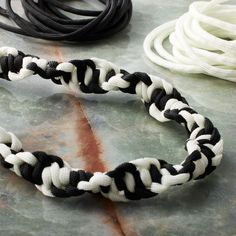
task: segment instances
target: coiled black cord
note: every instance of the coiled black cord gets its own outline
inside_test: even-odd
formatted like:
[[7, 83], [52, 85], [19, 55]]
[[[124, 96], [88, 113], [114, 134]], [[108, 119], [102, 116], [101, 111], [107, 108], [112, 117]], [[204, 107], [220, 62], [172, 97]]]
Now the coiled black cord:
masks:
[[[47, 40], [60, 41], [73, 41], [77, 42], [82, 41], [87, 41], [100, 39], [114, 34], [123, 29], [130, 21], [132, 13], [132, 4], [131, 0], [97, 0], [106, 6], [103, 10], [87, 10], [74, 8], [58, 0], [21, 0], [21, 4], [24, 10], [26, 18], [25, 19], [17, 14], [13, 9], [11, 5], [11, 0], [6, 0], [6, 9], [0, 7], [0, 15], [1, 15], [15, 22], [18, 27], [17, 27], [0, 22], [0, 28], [4, 29], [8, 31], [23, 35]], [[67, 13], [71, 13], [79, 18], [76, 19], [69, 17]]]

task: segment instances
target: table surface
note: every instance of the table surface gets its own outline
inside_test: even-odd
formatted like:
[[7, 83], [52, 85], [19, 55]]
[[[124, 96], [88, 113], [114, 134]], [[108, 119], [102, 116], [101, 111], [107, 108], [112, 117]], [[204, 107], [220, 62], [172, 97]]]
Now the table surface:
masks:
[[[64, 61], [72, 59], [98, 57], [112, 61], [129, 71], [143, 71], [160, 76], [172, 82], [198, 112], [210, 118], [224, 137], [224, 158], [220, 167], [206, 179], [175, 187], [159, 196], [152, 199], [127, 203], [114, 203], [100, 197], [87, 194], [77, 198], [59, 199], [45, 197], [32, 185], [0, 166], [0, 235], [90, 235], [126, 235], [130, 236], [141, 235], [189, 235], [193, 236], [206, 235], [230, 236], [236, 234], [235, 218], [236, 212], [236, 153], [235, 149], [236, 119], [236, 96], [234, 83], [202, 75], [183, 75], [171, 72], [150, 63], [144, 55], [142, 45], [145, 35], [158, 25], [175, 18], [187, 11], [188, 5], [193, 1], [185, 0], [133, 0], [134, 10], [132, 21], [124, 31], [110, 38], [97, 42], [74, 45], [69, 45], [26, 38], [0, 30], [0, 46], [8, 45], [29, 53], [49, 59]], [[92, 171], [103, 171], [111, 169], [123, 162], [146, 156], [167, 160], [173, 163], [180, 163], [186, 155], [184, 148], [186, 134], [182, 128], [172, 123], [162, 124], [149, 117], [142, 103], [135, 97], [113, 92], [106, 95], [75, 95], [63, 88], [35, 76], [22, 81], [14, 82], [0, 81], [0, 120], [1, 126], [14, 132], [22, 141], [25, 150], [33, 151], [41, 150], [61, 156], [73, 166]], [[21, 2], [15, 0], [15, 5]]]

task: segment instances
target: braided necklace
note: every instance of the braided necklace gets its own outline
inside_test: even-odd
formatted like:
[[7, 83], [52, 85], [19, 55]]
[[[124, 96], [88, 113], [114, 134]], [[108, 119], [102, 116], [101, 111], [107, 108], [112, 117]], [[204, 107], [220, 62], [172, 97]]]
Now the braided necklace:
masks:
[[[25, 13], [25, 17], [22, 17], [14, 11], [11, 5], [11, 0], [6, 0], [6, 9], [0, 8], [0, 15], [13, 21], [17, 26], [17, 27], [0, 22], [0, 27], [8, 31], [23, 35], [41, 39], [63, 41], [73, 41], [77, 42], [82, 41], [86, 41], [100, 39], [114, 34], [125, 28], [131, 19], [132, 11], [132, 4], [131, 0], [98, 0], [101, 4], [105, 6], [103, 10], [89, 10], [79, 9], [69, 6], [61, 1], [57, 0], [40, 0], [36, 1], [32, 0], [21, 0], [22, 7]], [[69, 18], [70, 14], [73, 14], [73, 18]], [[76, 15], [78, 19], [74, 19]]]
[[100, 194], [114, 201], [126, 201], [152, 197], [163, 192], [172, 186], [183, 184], [189, 181], [203, 178], [212, 172], [221, 162], [223, 150], [223, 141], [218, 131], [209, 119], [197, 113], [171, 84], [158, 77], [139, 72], [131, 74], [108, 61], [96, 58], [84, 60], [72, 60], [68, 62], [59, 63], [55, 61], [48, 61], [35, 56], [25, 54], [13, 48], [3, 47], [0, 51], [0, 77], [12, 81], [22, 79], [36, 74], [57, 84], [61, 84], [76, 92], [105, 94], [110, 91], [120, 91], [125, 93], [136, 94], [143, 102], [151, 116], [162, 123], [173, 120], [185, 127], [188, 137], [185, 147], [188, 155], [180, 164], [173, 165], [165, 161], [152, 158], [142, 158], [121, 164], [113, 170], [104, 173], [100, 172], [91, 173], [81, 169], [73, 168], [61, 158], [41, 151], [31, 152], [24, 151], [20, 140], [12, 133], [0, 128], [0, 159], [2, 165], [33, 184], [45, 195], [53, 197], [68, 197], [81, 195], [86, 192]]

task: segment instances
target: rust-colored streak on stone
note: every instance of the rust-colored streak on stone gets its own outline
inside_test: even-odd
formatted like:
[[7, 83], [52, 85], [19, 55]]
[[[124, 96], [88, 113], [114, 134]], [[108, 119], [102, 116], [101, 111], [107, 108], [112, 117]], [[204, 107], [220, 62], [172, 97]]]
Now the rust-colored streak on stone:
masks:
[[63, 60], [63, 56], [61, 51], [59, 47], [53, 47], [52, 50], [53, 48], [52, 52], [53, 51], [52, 53], [54, 57], [55, 55], [55, 59], [59, 61], [57, 62], [62, 62]]
[[[101, 172], [107, 171], [107, 168], [103, 161], [101, 157], [102, 152], [101, 150], [101, 146], [94, 133], [86, 117], [83, 107], [79, 101], [77, 97], [71, 97], [72, 103], [76, 112], [78, 119], [76, 123], [76, 129], [78, 137], [78, 142], [80, 146], [79, 156], [82, 156], [85, 163], [85, 170], [93, 172], [98, 171], [103, 171]], [[115, 203], [114, 203], [107, 199], [102, 199], [98, 202], [103, 206], [105, 217], [104, 223], [111, 226], [113, 231], [113, 236], [136, 236], [136, 233], [126, 227], [124, 220], [118, 213]]]
[[125, 222], [124, 218], [120, 217], [120, 215], [118, 215], [116, 207], [114, 202], [111, 201], [106, 199], [102, 199], [101, 202], [104, 207], [106, 215], [108, 216], [108, 219], [105, 219], [104, 223], [114, 224], [114, 234], [112, 235], [133, 236], [137, 236], [137, 235]]
[[78, 98], [72, 96], [71, 100], [77, 115], [76, 122], [76, 130], [78, 143], [80, 148], [79, 147], [79, 151], [78, 155], [82, 157], [85, 164], [85, 170], [87, 171], [94, 172], [99, 171], [103, 172], [107, 170], [106, 166], [102, 159], [101, 154], [102, 152], [100, 143], [93, 130], [92, 129], [86, 116], [82, 105], [79, 101]]

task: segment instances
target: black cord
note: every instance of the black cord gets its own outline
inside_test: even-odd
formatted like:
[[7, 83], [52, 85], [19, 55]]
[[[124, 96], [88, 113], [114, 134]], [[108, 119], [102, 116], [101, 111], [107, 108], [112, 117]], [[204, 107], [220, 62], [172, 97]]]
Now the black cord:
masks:
[[[69, 6], [61, 1], [55, 0], [21, 0], [21, 4], [24, 10], [26, 18], [19, 16], [13, 9], [11, 5], [11, 0], [6, 0], [6, 9], [0, 7], [0, 15], [5, 17], [15, 22], [16, 26], [9, 25], [0, 21], [0, 28], [4, 29], [8, 31], [23, 35], [47, 40], [62, 41], [76, 41], [74, 42], [95, 40], [107, 37], [116, 33], [123, 29], [130, 21], [132, 13], [132, 4], [131, 0], [97, 0], [105, 5], [103, 11], [78, 9]], [[79, 19], [73, 19], [68, 16], [68, 12], [77, 15]]]

